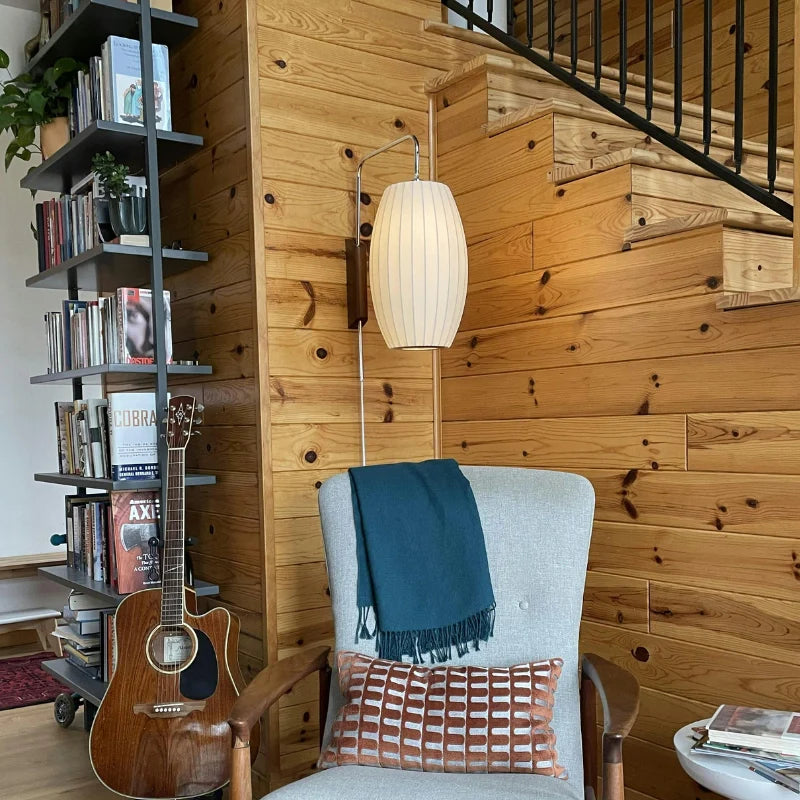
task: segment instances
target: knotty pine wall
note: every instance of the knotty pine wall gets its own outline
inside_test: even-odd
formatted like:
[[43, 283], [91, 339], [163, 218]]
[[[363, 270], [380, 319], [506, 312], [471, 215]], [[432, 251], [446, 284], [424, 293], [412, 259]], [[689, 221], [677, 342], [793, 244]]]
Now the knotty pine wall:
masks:
[[800, 308], [793, 304], [723, 313], [715, 310], [722, 272], [722, 230], [712, 228], [621, 249], [623, 227], [631, 224], [630, 178], [625, 167], [557, 188], [546, 181], [553, 161], [553, 118], [549, 115], [487, 139], [479, 128], [450, 125], [447, 120], [485, 117], [486, 97], [457, 86], [438, 97], [438, 175], [454, 187], [470, 245], [470, 286], [463, 323], [453, 348], [442, 353], [443, 454], [464, 463], [565, 469], [585, 475], [595, 486], [597, 501], [582, 628], [582, 650], [597, 652], [631, 670], [642, 684], [641, 714], [625, 749], [626, 796], [632, 800], [695, 800], [710, 797], [684, 775], [672, 751], [672, 735], [681, 725], [708, 716], [719, 702], [794, 708], [800, 703], [800, 400]]
[[203, 135], [205, 144], [200, 151], [162, 176], [161, 191], [164, 241], [180, 240], [185, 248], [207, 250], [210, 262], [167, 279], [165, 285], [171, 292], [175, 358], [194, 358], [213, 367], [213, 375], [201, 381], [170, 384], [170, 391], [194, 393], [206, 408], [200, 437], [193, 439], [187, 451], [187, 466], [217, 475], [217, 485], [189, 488], [186, 493], [186, 529], [199, 543], [189, 551], [198, 577], [220, 584], [220, 596], [211, 603], [225, 606], [239, 615], [242, 623], [240, 663], [248, 679], [262, 667], [263, 555], [257, 419], [257, 352], [254, 334], [253, 269], [253, 231], [250, 194], [244, 0], [174, 0], [175, 11], [197, 16], [200, 29], [170, 53], [173, 129]]
[[[475, 55], [475, 47], [422, 31], [424, 19], [442, 19], [438, 1], [428, 0], [262, 0], [257, 3], [258, 88], [260, 112], [260, 211], [263, 215], [265, 303], [259, 310], [269, 367], [262, 406], [268, 402], [273, 515], [267, 527], [267, 658], [271, 662], [302, 647], [332, 640], [332, 625], [317, 502], [317, 487], [328, 477], [360, 462], [356, 332], [346, 329], [344, 240], [353, 237], [355, 205], [354, 188], [356, 164], [364, 154], [408, 132], [418, 135], [422, 146], [422, 174], [428, 172], [428, 102], [424, 90], [425, 81]], [[373, 320], [365, 327], [367, 448], [368, 463], [429, 458], [434, 454], [432, 355], [388, 351]], [[284, 698], [270, 720], [270, 769], [273, 788], [307, 772], [316, 761], [319, 724], [316, 677], [311, 677]], [[363, 236], [368, 237], [375, 208], [386, 184], [412, 177], [411, 147], [406, 146], [371, 161], [365, 168], [362, 201]]]
[[[745, 102], [744, 137], [766, 141], [767, 109], [769, 0], [745, 0]], [[733, 112], [734, 99], [735, 0], [718, 0], [713, 7], [713, 107]], [[779, 145], [792, 146], [793, 73], [793, 0], [779, 0], [779, 88], [778, 103]], [[685, 101], [702, 103], [703, 59], [703, 0], [684, 0], [683, 96]], [[674, 4], [671, 0], [654, 0], [655, 77], [673, 83], [672, 15]], [[629, 5], [628, 45], [628, 66], [634, 72], [644, 74], [644, 4]], [[603, 3], [603, 64], [619, 67], [619, 3], [612, 0]], [[593, 0], [579, 0], [578, 46], [581, 57], [592, 60], [594, 56], [592, 22]], [[570, 0], [556, 0], [557, 52], [570, 53]], [[535, 44], [546, 48], [546, 4], [539, 4], [534, 17]], [[525, 0], [517, 0], [515, 6], [518, 14], [515, 30], [519, 38], [526, 39]]]

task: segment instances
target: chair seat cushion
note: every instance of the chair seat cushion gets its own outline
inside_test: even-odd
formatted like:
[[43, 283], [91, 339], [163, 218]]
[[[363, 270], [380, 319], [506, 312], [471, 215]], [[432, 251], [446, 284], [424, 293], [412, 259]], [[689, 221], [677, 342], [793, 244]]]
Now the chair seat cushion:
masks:
[[357, 766], [346, 766], [322, 771], [271, 793], [267, 800], [378, 800], [385, 797], [394, 800], [463, 800], [468, 797], [483, 800], [583, 800], [582, 787], [548, 776], [515, 773], [479, 774], [426, 773]]

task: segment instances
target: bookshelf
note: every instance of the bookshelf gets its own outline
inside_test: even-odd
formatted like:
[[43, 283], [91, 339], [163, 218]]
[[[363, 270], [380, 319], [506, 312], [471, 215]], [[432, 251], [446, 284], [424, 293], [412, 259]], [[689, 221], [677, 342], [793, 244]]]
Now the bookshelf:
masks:
[[[149, 384], [155, 393], [158, 417], [166, 410], [169, 377], [185, 379], [211, 374], [211, 366], [192, 364], [166, 364], [165, 311], [161, 301], [164, 277], [208, 261], [207, 253], [162, 247], [159, 175], [203, 146], [203, 138], [190, 133], [156, 130], [153, 93], [142, 93], [145, 125], [135, 126], [101, 120], [93, 122], [39, 166], [31, 170], [20, 183], [23, 189], [65, 192], [91, 172], [91, 158], [95, 152], [113, 151], [119, 162], [129, 164], [132, 174], [140, 172], [146, 176], [150, 247], [101, 244], [57, 266], [27, 278], [28, 288], [60, 290], [71, 300], [77, 300], [80, 291], [111, 292], [122, 286], [148, 286], [152, 290], [155, 363], [151, 365], [109, 364], [30, 377], [31, 384], [68, 384], [76, 401], [83, 398], [84, 385], [99, 384], [104, 387]], [[66, 55], [84, 61], [99, 53], [103, 43], [111, 34], [140, 40], [142, 85], [153, 85], [152, 42], [174, 46], [198, 28], [196, 18], [150, 8], [149, 0], [134, 3], [123, 0], [84, 0], [29, 63], [25, 71], [38, 74]], [[161, 490], [161, 508], [166, 508], [163, 480], [118, 481], [49, 472], [36, 473], [33, 480], [72, 487], [81, 496], [92, 490]], [[42, 664], [49, 673], [86, 700], [86, 721], [90, 721], [105, 692], [105, 683], [92, 678], [65, 659], [53, 659]], [[108, 600], [110, 605], [117, 605], [123, 598], [102, 581], [90, 580], [82, 571], [61, 565], [39, 569], [39, 575], [64, 586]], [[190, 471], [186, 476], [186, 487], [215, 484], [215, 476]], [[159, 475], [166, 475], [167, 441], [159, 436], [158, 455]], [[217, 595], [220, 587], [198, 580], [193, 587], [197, 595]]]

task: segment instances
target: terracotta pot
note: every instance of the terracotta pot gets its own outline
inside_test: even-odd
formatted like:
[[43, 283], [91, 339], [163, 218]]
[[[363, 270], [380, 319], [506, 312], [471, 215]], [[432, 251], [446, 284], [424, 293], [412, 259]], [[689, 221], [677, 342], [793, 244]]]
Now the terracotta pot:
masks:
[[69, 141], [69, 123], [67, 117], [58, 117], [46, 124], [40, 126], [40, 145], [44, 160], [50, 157]]

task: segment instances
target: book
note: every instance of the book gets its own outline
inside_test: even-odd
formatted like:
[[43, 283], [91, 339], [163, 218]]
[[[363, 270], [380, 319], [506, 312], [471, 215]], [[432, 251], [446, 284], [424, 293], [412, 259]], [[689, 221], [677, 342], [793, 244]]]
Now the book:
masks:
[[111, 493], [111, 506], [113, 519], [111, 536], [116, 573], [117, 591], [121, 594], [126, 594], [146, 588], [158, 586], [161, 582], [158, 547], [151, 545], [151, 541], [158, 536], [158, 524], [159, 496], [158, 492], [135, 492], [121, 491]]
[[110, 477], [114, 481], [144, 479], [153, 479], [158, 477], [158, 427], [155, 406], [155, 392], [125, 392], [112, 394], [108, 396], [109, 430], [109, 449]]
[[90, 634], [81, 633], [75, 625], [58, 625], [53, 633], [54, 636], [63, 640], [72, 642], [83, 647], [96, 647], [100, 645], [100, 633]]
[[81, 665], [96, 666], [100, 664], [100, 654], [99, 647], [89, 651], [84, 651], [70, 643], [66, 643], [62, 646], [66, 654], [76, 660]]
[[[140, 125], [144, 125], [144, 104], [141, 69], [140, 44], [138, 40], [111, 35], [102, 46], [102, 68], [107, 118], [114, 122]], [[166, 45], [153, 44], [152, 48], [154, 88], [155, 124], [157, 129], [171, 130], [171, 101], [169, 81], [169, 54]]]
[[95, 610], [108, 608], [108, 600], [91, 595], [73, 591], [68, 598], [68, 604], [70, 609], [74, 611], [87, 610]]
[[[152, 289], [122, 287], [117, 290], [117, 350], [120, 363], [152, 364], [155, 360], [155, 348]], [[172, 363], [172, 341], [170, 293], [164, 290], [163, 298], [165, 317], [165, 346], [167, 363]]]
[[124, 234], [114, 238], [111, 243], [122, 245], [146, 247], [150, 247], [150, 238], [148, 234]]
[[722, 704], [717, 710], [708, 725], [708, 738], [711, 743], [750, 747], [792, 755], [800, 756], [800, 712], [770, 710]]

